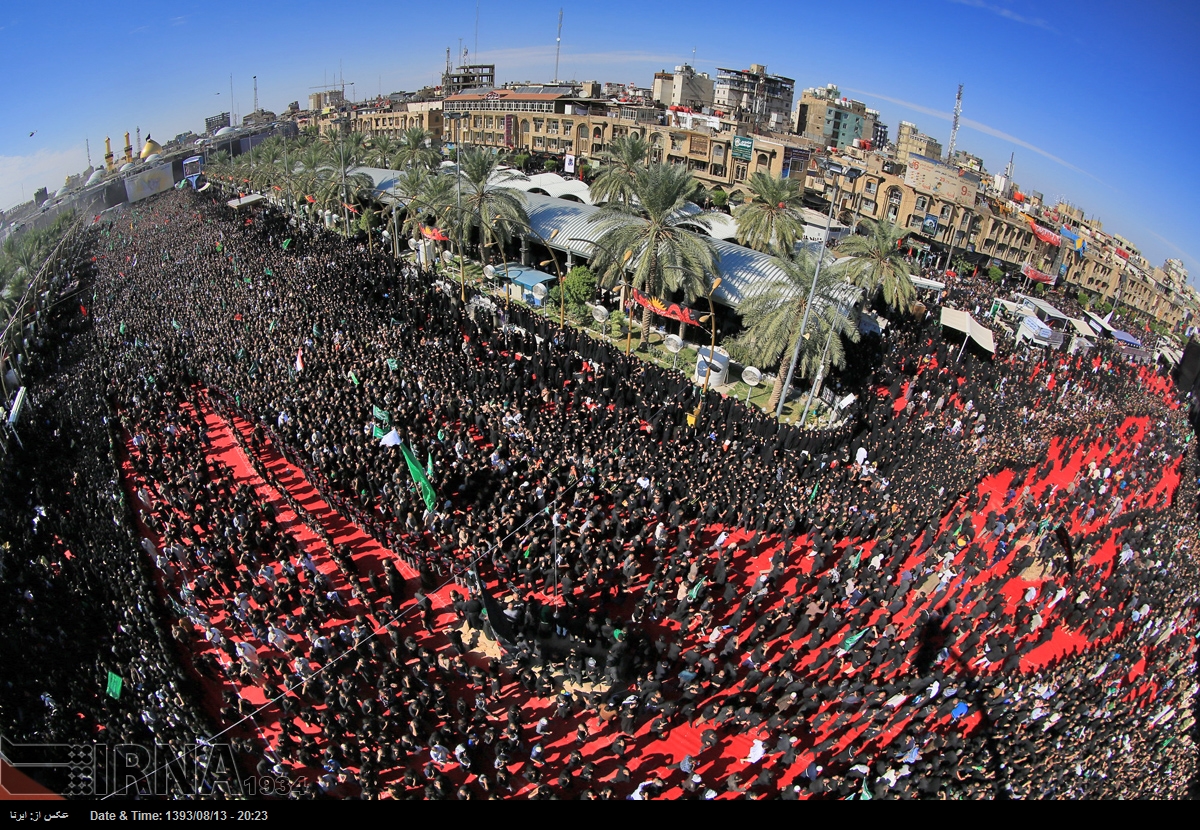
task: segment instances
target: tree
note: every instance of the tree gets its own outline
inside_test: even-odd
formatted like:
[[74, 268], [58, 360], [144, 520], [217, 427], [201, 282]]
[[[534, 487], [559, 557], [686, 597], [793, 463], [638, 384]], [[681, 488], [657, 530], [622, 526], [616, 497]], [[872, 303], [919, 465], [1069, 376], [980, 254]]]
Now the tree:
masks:
[[[802, 334], [800, 330], [817, 260], [811, 252], [801, 250], [773, 260], [782, 272], [774, 280], [761, 283], [755, 293], [743, 299], [739, 309], [745, 328], [743, 333], [729, 343], [730, 353], [739, 360], [759, 366], [778, 365], [775, 382], [766, 409], [773, 413], [782, 394], [792, 355]], [[844, 366], [844, 354], [840, 337], [858, 340], [857, 327], [841, 306], [850, 297], [843, 275], [831, 267], [823, 267], [818, 277], [807, 334], [802, 342], [799, 369], [802, 376], [814, 376], [830, 331], [837, 335], [830, 340], [828, 363], [838, 367]]]
[[989, 279], [994, 283], [998, 284], [1003, 281], [1003, 270], [996, 266], [991, 266], [988, 271]]
[[460, 231], [479, 229], [480, 263], [487, 261], [486, 249], [492, 239], [506, 244], [513, 232], [530, 227], [524, 205], [524, 193], [506, 185], [510, 181], [525, 180], [524, 175], [510, 168], [502, 168], [500, 157], [483, 148], [473, 146], [462, 149], [457, 173], [461, 187], [461, 211], [451, 211], [454, 223]]
[[751, 193], [751, 200], [738, 207], [733, 214], [737, 225], [738, 242], [761, 252], [775, 251], [783, 256], [790, 252], [803, 237], [804, 225], [802, 198], [803, 194], [798, 180], [777, 178], [763, 172], [755, 172], [748, 183]]
[[[669, 292], [682, 290], [688, 301], [707, 293], [709, 285], [718, 272], [717, 248], [712, 238], [686, 230], [685, 224], [711, 229], [711, 213], [688, 213], [688, 199], [695, 187], [695, 179], [684, 166], [657, 164], [636, 170], [631, 183], [629, 202], [610, 202], [588, 220], [598, 224], [601, 230], [592, 264], [609, 286], [620, 283], [627, 259], [633, 270], [631, 286], [651, 297], [664, 298]], [[643, 308], [641, 348], [646, 346], [653, 318], [651, 309]]]
[[547, 172], [553, 172], [557, 170], [559, 165], [558, 161], [552, 158], [550, 159], [546, 159], [543, 163], [543, 169]]
[[916, 298], [916, 290], [910, 278], [909, 267], [898, 245], [906, 232], [887, 222], [864, 219], [861, 226], [867, 229], [867, 234], [851, 236], [839, 244], [839, 253], [854, 258], [846, 264], [845, 273], [850, 282], [863, 288], [870, 294], [882, 293], [883, 301], [890, 307], [903, 312], [909, 311]]
[[396, 169], [405, 169], [416, 166], [432, 169], [438, 166], [442, 159], [441, 151], [432, 133], [421, 127], [417, 126], [405, 129], [396, 143], [391, 159]]
[[718, 209], [723, 209], [727, 207], [729, 203], [729, 194], [721, 188], [717, 187], [710, 192], [710, 196], [713, 206]]
[[398, 147], [397, 142], [385, 134], [372, 138], [366, 154], [366, 159], [372, 167], [390, 168], [397, 153]]
[[590, 193], [595, 205], [613, 202], [627, 205], [631, 204], [634, 194], [634, 181], [640, 171], [644, 170], [649, 156], [649, 145], [639, 136], [635, 134], [613, 139], [600, 157], [602, 165], [590, 187]]
[[[587, 303], [594, 300], [596, 288], [596, 278], [590, 269], [581, 265], [572, 268], [564, 277], [563, 288], [566, 292], [566, 305], [570, 313], [577, 317], [586, 312]], [[550, 293], [548, 298], [551, 305], [558, 302], [559, 292], [557, 285]]]
[[513, 162], [514, 166], [523, 171], [525, 171], [532, 157], [527, 153], [522, 152], [517, 154], [513, 158]]

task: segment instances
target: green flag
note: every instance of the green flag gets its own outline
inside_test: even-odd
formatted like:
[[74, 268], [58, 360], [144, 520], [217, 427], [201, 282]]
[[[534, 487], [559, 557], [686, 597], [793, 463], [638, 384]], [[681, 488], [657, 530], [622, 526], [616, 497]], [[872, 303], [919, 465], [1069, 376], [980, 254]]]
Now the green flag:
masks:
[[434, 469], [432, 455], [431, 451], [428, 455], [426, 469], [425, 467], [427, 476], [432, 476]]
[[264, 267], [264, 274], [269, 276], [273, 276], [273, 271], [268, 267]]
[[282, 250], [286, 251], [293, 240], [289, 238], [283, 241], [281, 246]]
[[386, 362], [388, 367], [390, 371], [397, 371], [398, 367], [398, 364], [396, 360], [389, 357]]
[[436, 503], [436, 494], [424, 471], [419, 463], [407, 446], [401, 442], [400, 446], [409, 470], [410, 474], [417, 485], [427, 508], [432, 511]]
[[355, 375], [351, 370], [348, 374], [348, 379], [352, 381], [355, 386], [359, 386], [359, 381]]
[[124, 335], [126, 332], [126, 325], [123, 321], [120, 325], [119, 330], [119, 334]]
[[119, 699], [122, 690], [123, 682], [121, 677], [110, 671], [107, 676], [107, 685], [106, 692], [112, 699]]
[[818, 491], [819, 485], [818, 481], [814, 486], [810, 495], [810, 500], [809, 498], [810, 503], [814, 501]]
[[388, 412], [383, 410], [376, 406], [373, 406], [373, 417], [384, 424], [390, 424], [390, 417]]
[[386, 436], [387, 433], [380, 427], [378, 425], [374, 425], [372, 430], [372, 434], [374, 439], [380, 439]]
[[173, 328], [177, 330], [181, 329], [181, 325], [175, 320], [172, 320], [172, 324]]
[[269, 332], [273, 332], [275, 329], [277, 325], [277, 321], [273, 319], [270, 323], [269, 328]]

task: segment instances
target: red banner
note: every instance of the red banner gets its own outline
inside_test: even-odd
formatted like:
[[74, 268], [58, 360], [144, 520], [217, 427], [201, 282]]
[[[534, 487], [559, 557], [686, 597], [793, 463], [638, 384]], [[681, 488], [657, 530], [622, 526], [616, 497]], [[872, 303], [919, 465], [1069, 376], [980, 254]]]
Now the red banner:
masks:
[[1034, 268], [1028, 263], [1024, 263], [1021, 268], [1021, 273], [1032, 281], [1050, 284], [1054, 284], [1054, 277], [1048, 274], [1041, 272]]
[[1061, 239], [1060, 235], [1038, 225], [1033, 218], [1027, 216], [1026, 218], [1030, 225], [1031, 231], [1042, 241], [1057, 246], [1061, 244]]
[[656, 314], [693, 325], [700, 325], [699, 316], [692, 310], [681, 306], [675, 303], [666, 304], [661, 299], [648, 297], [635, 289], [631, 289], [632, 299], [641, 306], [649, 308]]
[[421, 230], [422, 235], [429, 239], [440, 241], [448, 241], [448, 237], [439, 229], [435, 228], [430, 228], [422, 226], [420, 230]]

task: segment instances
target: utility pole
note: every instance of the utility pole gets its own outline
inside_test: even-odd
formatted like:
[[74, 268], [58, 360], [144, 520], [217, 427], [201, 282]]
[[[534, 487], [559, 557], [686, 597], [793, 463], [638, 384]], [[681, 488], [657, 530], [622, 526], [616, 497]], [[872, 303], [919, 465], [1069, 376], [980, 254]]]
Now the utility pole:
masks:
[[563, 14], [563, 10], [560, 6], [560, 10], [558, 18], [558, 25], [556, 39], [556, 54], [554, 78], [554, 81], [557, 85], [559, 78], [559, 62], [561, 42], [561, 34]]
[[947, 151], [947, 160], [952, 162], [956, 144], [956, 138], [960, 123], [961, 109], [963, 90], [963, 84], [959, 83], [957, 91], [955, 107], [953, 112], [952, 129]]

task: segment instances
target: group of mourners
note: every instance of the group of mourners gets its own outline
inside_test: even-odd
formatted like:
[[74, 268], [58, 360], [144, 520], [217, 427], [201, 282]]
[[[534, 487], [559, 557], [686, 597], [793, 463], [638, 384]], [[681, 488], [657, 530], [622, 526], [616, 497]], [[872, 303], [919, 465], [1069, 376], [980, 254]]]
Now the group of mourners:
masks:
[[[76, 244], [83, 293], [44, 326], [30, 385], [36, 414], [5, 488], [4, 590], [17, 608], [0, 625], [31, 643], [33, 662], [4, 692], [3, 730], [32, 740], [134, 740], [194, 748], [196, 738], [231, 740], [245, 766], [285, 781], [292, 797], [434, 798], [885, 797], [889, 798], [1183, 796], [1194, 783], [1197, 473], [1188, 424], [1167, 380], [1103, 347], [1079, 357], [1027, 346], [983, 356], [946, 339], [934, 315], [899, 316], [882, 332], [850, 345], [843, 387], [859, 399], [841, 425], [818, 431], [791, 426], [599, 339], [499, 297], [446, 285], [418, 266], [267, 209], [247, 216], [204, 194], [170, 192], [89, 225]], [[103, 694], [108, 671], [127, 679], [119, 697]]]

